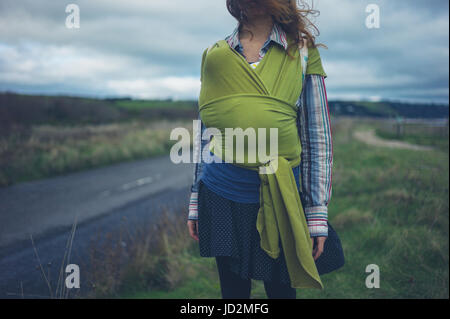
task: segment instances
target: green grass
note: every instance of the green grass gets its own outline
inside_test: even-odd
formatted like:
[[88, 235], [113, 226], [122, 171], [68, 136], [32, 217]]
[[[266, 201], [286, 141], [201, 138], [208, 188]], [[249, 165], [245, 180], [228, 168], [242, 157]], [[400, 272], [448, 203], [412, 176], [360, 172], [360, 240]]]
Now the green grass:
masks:
[[166, 154], [176, 142], [169, 139], [171, 130], [176, 127], [184, 127], [191, 131], [192, 122], [188, 120], [161, 120], [157, 122], [142, 122], [118, 123], [95, 125], [60, 126], [46, 125], [34, 125], [28, 134], [18, 135], [13, 134], [6, 137], [0, 137], [0, 186], [6, 186], [21, 182], [44, 178], [120, 162], [135, 160]]
[[[320, 298], [448, 298], [448, 154], [441, 152], [428, 153], [402, 150], [392, 150], [371, 147], [353, 141], [352, 143], [335, 145], [335, 174], [332, 199], [329, 212], [331, 224], [335, 224], [343, 242], [347, 263], [343, 269], [331, 274], [323, 276], [326, 291], [305, 291], [300, 293], [301, 297]], [[372, 263], [377, 264], [381, 272], [381, 289], [367, 289], [364, 284], [365, 276], [365, 266]]]
[[188, 278], [174, 289], [155, 289], [150, 292], [142, 292], [146, 289], [139, 290], [134, 287], [128, 287], [124, 289], [125, 292], [119, 294], [119, 298], [130, 299], [180, 299], [203, 298], [221, 298], [219, 281], [213, 279], [217, 277], [216, 263], [214, 258], [202, 258], [193, 245], [186, 251], [189, 251], [189, 257], [184, 260], [185, 265], [195, 270], [192, 277]]
[[403, 133], [399, 135], [391, 131], [387, 131], [380, 128], [377, 129], [376, 132], [380, 137], [387, 139], [394, 139], [403, 141], [414, 144], [432, 146], [444, 151], [449, 152], [448, 143], [448, 127], [439, 127], [432, 129], [425, 129], [419, 125], [409, 124], [411, 125], [403, 124], [403, 129], [408, 130], [407, 134]]

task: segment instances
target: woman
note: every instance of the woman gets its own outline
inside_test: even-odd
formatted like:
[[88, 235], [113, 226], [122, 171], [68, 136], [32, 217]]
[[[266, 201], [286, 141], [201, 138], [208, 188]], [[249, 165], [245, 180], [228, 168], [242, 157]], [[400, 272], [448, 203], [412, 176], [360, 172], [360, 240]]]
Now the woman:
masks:
[[[290, 90], [293, 94], [301, 93], [296, 96], [298, 136], [302, 146], [291, 145], [290, 150], [296, 147], [301, 151], [301, 163], [291, 169], [301, 196], [309, 234], [314, 248], [312, 252], [314, 260], [320, 257], [328, 234], [327, 217], [327, 206], [331, 196], [331, 173], [333, 160], [330, 121], [324, 81], [326, 75], [322, 67], [320, 57], [309, 28], [314, 26], [308, 23], [306, 15], [313, 10], [298, 10], [296, 2], [287, 0], [227, 0], [227, 6], [230, 13], [239, 21], [233, 33], [225, 38], [226, 42], [232, 50], [228, 52], [237, 52], [262, 77], [262, 68], [269, 69], [268, 62], [264, 64], [266, 53], [270, 52], [271, 63], [278, 56], [280, 61], [289, 61], [282, 55], [291, 56], [289, 49], [293, 44], [297, 50], [304, 38], [308, 40], [308, 60], [305, 80], [301, 81], [301, 72], [295, 67], [301, 65], [297, 61], [286, 69], [290, 73], [299, 71], [299, 81], [283, 82], [284, 87], [293, 83], [299, 83]], [[250, 298], [251, 279], [263, 280], [268, 298], [296, 298], [296, 291], [291, 284], [292, 265], [288, 272], [287, 255], [283, 250], [285, 242], [283, 238], [279, 254], [270, 257], [267, 249], [262, 249], [262, 231], [255, 226], [259, 223], [258, 214], [261, 210], [261, 186], [262, 174], [230, 163], [203, 162], [203, 158], [195, 167], [189, 209], [188, 226], [191, 237], [199, 242], [201, 257], [216, 257], [223, 298]], [[196, 147], [200, 144], [203, 152], [207, 141], [196, 136]], [[202, 135], [206, 128], [199, 113], [200, 129]], [[205, 49], [202, 62], [202, 78], [205, 57], [210, 51]], [[205, 119], [208, 114], [205, 106], [203, 112]], [[236, 74], [233, 80], [237, 80], [241, 77]], [[230, 65], [225, 65], [225, 69], [232, 69]], [[250, 73], [250, 77], [260, 78]], [[225, 71], [218, 76], [224, 77]], [[202, 82], [203, 92], [206, 85]], [[270, 90], [277, 88], [276, 83]], [[202, 102], [201, 108], [207, 104]], [[212, 151], [211, 156], [217, 156]], [[236, 59], [232, 62], [240, 63]]]

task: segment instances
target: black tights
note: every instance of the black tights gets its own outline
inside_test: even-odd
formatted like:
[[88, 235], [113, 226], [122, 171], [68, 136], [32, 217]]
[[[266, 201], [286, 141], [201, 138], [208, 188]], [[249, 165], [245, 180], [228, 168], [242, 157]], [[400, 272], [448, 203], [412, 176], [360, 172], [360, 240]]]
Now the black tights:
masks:
[[[240, 277], [229, 269], [228, 264], [229, 259], [225, 256], [218, 256], [216, 259], [219, 275], [222, 297], [224, 299], [250, 299], [251, 287], [251, 279], [245, 279]], [[296, 289], [291, 287], [289, 285], [279, 282], [268, 282], [264, 281], [264, 285], [267, 296], [270, 299], [296, 299]]]

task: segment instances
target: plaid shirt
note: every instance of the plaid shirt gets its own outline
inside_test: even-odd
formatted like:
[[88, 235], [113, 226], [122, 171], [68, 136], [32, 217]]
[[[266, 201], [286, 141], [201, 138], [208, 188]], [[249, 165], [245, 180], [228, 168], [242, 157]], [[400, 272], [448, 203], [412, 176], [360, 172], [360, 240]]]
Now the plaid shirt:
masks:
[[[302, 201], [310, 234], [314, 236], [328, 236], [328, 204], [331, 198], [332, 190], [332, 178], [333, 152], [329, 110], [324, 79], [323, 75], [309, 74], [305, 77], [303, 90], [297, 101], [298, 113], [297, 122], [299, 135], [302, 147], [300, 172], [302, 184]], [[194, 138], [194, 156], [197, 160], [194, 168], [193, 181], [189, 206], [189, 214], [188, 219], [194, 220], [198, 219], [198, 186], [204, 163], [200, 159], [201, 150], [204, 150], [208, 141], [202, 140], [201, 135], [205, 127], [199, 115], [197, 123], [198, 127], [197, 134]], [[252, 63], [253, 68], [261, 60], [271, 45], [280, 45], [287, 49], [286, 34], [276, 22], [269, 36], [260, 50], [258, 62]], [[229, 45], [243, 55], [243, 48], [239, 39], [238, 25], [233, 32], [225, 38]]]

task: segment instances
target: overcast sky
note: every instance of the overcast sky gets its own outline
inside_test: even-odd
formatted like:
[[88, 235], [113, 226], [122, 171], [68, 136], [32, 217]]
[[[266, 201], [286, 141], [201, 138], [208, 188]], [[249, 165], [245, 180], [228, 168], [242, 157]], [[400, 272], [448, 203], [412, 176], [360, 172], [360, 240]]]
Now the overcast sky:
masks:
[[[58, 0], [0, 0], [0, 91], [32, 93], [101, 96], [129, 96], [137, 98], [197, 99], [200, 87], [199, 77], [202, 51], [216, 41], [224, 38], [234, 30], [236, 22], [226, 9], [225, 0], [107, 0], [62, 1]], [[448, 102], [449, 92], [449, 27], [448, 0], [315, 0], [313, 6], [322, 13], [314, 20], [321, 33], [317, 40], [329, 47], [320, 50], [325, 71], [328, 75], [326, 82], [329, 99], [356, 99]], [[68, 29], [65, 24], [67, 14], [64, 9], [71, 2], [80, 7], [80, 29]], [[380, 29], [368, 29], [365, 24], [367, 14], [365, 8], [372, 2], [380, 7]]]

